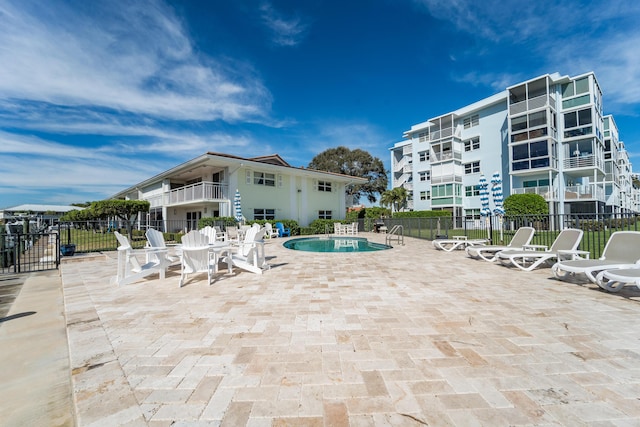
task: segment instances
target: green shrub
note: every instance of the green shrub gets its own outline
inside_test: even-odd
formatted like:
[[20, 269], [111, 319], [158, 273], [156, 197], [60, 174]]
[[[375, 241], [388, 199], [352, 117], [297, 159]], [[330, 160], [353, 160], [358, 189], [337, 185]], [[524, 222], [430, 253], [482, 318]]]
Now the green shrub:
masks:
[[419, 211], [397, 212], [394, 214], [394, 218], [418, 218], [418, 217], [422, 218], [437, 217], [451, 217], [452, 213], [449, 211], [439, 210], [437, 211], [432, 210], [428, 211]]
[[227, 226], [233, 226], [237, 225], [237, 220], [233, 217], [203, 217], [198, 222], [198, 228], [201, 229], [207, 226], [212, 226], [210, 227], [218, 226], [223, 228]]
[[505, 199], [503, 204], [505, 211], [505, 216], [509, 217], [523, 215], [548, 215], [549, 212], [547, 203], [541, 195], [535, 194], [530, 194], [512, 194]]
[[355, 221], [340, 220], [326, 219], [316, 219], [310, 223], [308, 228], [311, 232], [308, 234], [318, 234], [333, 233], [334, 229], [334, 223], [347, 224]]

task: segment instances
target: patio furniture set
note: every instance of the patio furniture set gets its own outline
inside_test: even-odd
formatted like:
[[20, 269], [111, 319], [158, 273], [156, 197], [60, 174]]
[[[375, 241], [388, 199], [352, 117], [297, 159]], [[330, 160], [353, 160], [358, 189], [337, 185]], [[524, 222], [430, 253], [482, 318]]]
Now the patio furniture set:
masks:
[[[189, 275], [207, 273], [207, 281], [210, 286], [215, 276], [219, 273], [219, 263], [226, 263], [228, 273], [232, 273], [234, 267], [257, 274], [270, 268], [266, 260], [263, 239], [276, 237], [282, 234], [272, 228], [255, 224], [252, 226], [235, 230], [229, 228], [224, 234], [213, 227], [208, 226], [200, 230], [193, 230], [181, 237], [181, 244], [175, 245], [169, 250], [160, 231], [150, 229], [146, 231], [147, 245], [144, 249], [133, 249], [127, 237], [117, 232], [114, 232], [119, 244], [117, 273], [111, 282], [120, 286], [132, 283], [153, 274], [158, 274], [160, 279], [164, 279], [166, 271], [170, 266], [180, 264], [181, 270], [179, 286], [183, 287]], [[289, 230], [283, 228], [283, 234], [290, 234]]]
[[467, 239], [464, 235], [454, 239], [437, 239], [433, 241], [433, 247], [450, 252], [456, 249], [464, 249], [467, 255], [471, 258], [513, 266], [525, 271], [530, 271], [543, 266], [550, 266], [555, 278], [563, 280], [580, 274], [585, 276], [589, 281], [610, 292], [619, 292], [627, 284], [636, 285], [640, 290], [640, 231], [616, 231], [611, 234], [599, 259], [590, 259], [590, 252], [578, 249], [583, 236], [583, 230], [569, 228], [561, 231], [555, 239], [551, 246], [530, 244], [536, 230], [531, 227], [521, 227], [516, 232], [508, 245], [488, 245], [487, 239]]

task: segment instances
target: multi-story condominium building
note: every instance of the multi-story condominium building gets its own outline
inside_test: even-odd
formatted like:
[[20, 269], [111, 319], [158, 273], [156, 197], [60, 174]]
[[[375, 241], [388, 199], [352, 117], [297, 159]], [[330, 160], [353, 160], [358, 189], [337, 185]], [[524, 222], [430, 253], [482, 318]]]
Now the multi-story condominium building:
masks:
[[306, 226], [315, 219], [345, 219], [346, 207], [352, 202], [347, 200], [346, 187], [350, 184], [365, 184], [367, 179], [338, 174], [293, 167], [278, 155], [247, 158], [220, 153], [209, 152], [134, 185], [114, 195], [114, 199], [145, 200], [150, 202], [150, 211], [147, 218], [140, 218], [141, 222], [173, 232], [171, 225], [187, 221], [187, 229], [196, 229], [199, 219], [205, 217], [235, 216], [234, 203], [236, 191], [241, 195], [241, 215], [248, 220], [294, 219], [302, 226]]
[[454, 111], [413, 126], [404, 133], [405, 140], [395, 144], [391, 149], [392, 187], [406, 187], [410, 195], [408, 208], [415, 210], [449, 210], [456, 216], [478, 217], [481, 207], [479, 185], [481, 174], [489, 181], [495, 172], [500, 173], [504, 197], [511, 194], [534, 193], [544, 196], [552, 213], [575, 213], [638, 212], [637, 195], [632, 183], [630, 162], [612, 116], [603, 116], [602, 94], [594, 73], [590, 72], [576, 77], [561, 76], [557, 73], [544, 75], [509, 87], [495, 95]]

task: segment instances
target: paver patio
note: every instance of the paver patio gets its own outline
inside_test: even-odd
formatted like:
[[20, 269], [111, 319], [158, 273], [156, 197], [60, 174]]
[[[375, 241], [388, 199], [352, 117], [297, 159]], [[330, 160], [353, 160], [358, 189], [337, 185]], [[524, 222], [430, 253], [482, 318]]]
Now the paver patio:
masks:
[[[429, 241], [406, 238], [405, 244], [386, 251], [363, 253], [311, 253], [286, 250], [278, 238], [267, 243], [266, 253], [272, 268], [261, 276], [237, 270], [207, 286], [205, 274], [178, 288], [179, 270], [169, 271], [164, 281], [152, 277], [122, 288], [111, 286], [109, 280], [116, 272], [115, 252], [102, 259], [62, 264], [62, 277], [78, 425], [287, 426], [421, 426], [509, 426], [513, 425], [630, 426], [640, 424], [640, 291], [630, 288], [619, 294], [608, 294], [591, 285], [555, 281], [549, 268], [526, 272], [467, 258], [463, 251], [450, 253], [435, 250]], [[367, 234], [372, 241], [383, 242], [383, 235]]]

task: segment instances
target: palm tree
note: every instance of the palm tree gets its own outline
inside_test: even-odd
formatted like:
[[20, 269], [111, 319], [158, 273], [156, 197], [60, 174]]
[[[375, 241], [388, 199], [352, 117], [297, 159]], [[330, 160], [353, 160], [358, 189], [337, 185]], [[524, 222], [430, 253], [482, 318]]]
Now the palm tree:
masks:
[[393, 213], [401, 210], [406, 204], [408, 196], [407, 190], [403, 187], [397, 187], [390, 190], [388, 190], [382, 193], [381, 197], [380, 202], [382, 206], [391, 206], [392, 210], [392, 216]]

